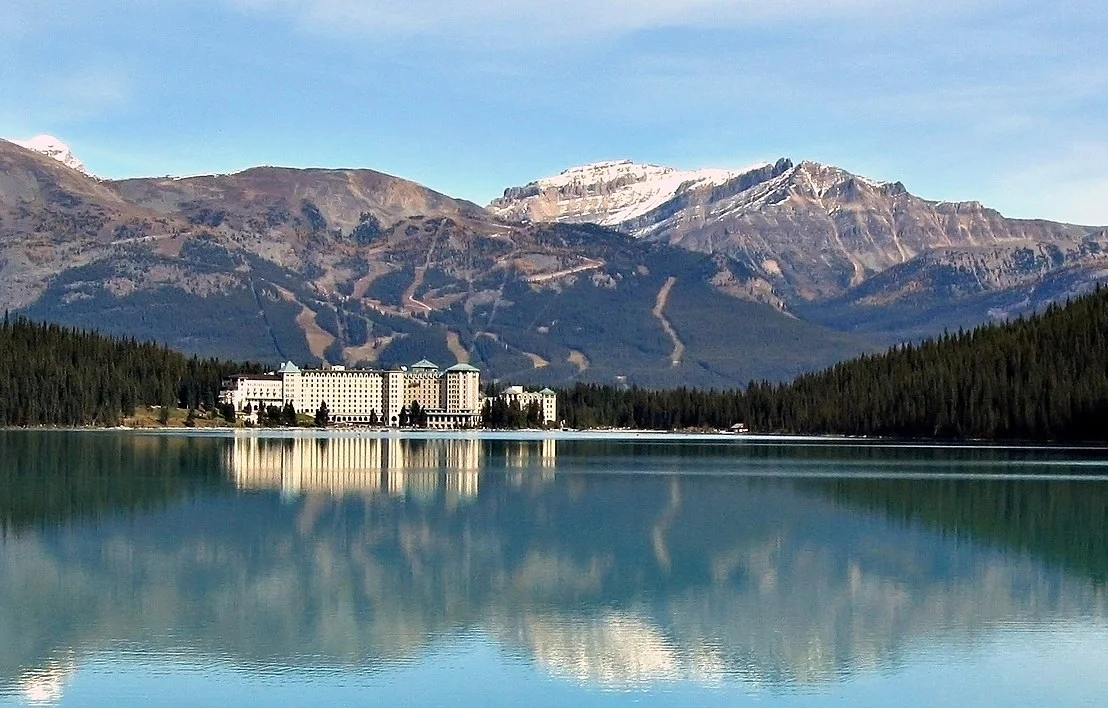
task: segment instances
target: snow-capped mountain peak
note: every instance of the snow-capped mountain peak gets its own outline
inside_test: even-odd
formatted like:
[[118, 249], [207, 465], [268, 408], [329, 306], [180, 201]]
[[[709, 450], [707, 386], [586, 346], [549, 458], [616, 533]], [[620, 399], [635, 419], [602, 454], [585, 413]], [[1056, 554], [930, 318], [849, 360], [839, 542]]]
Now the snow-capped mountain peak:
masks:
[[489, 207], [505, 218], [528, 218], [536, 220], [558, 220], [587, 221], [613, 226], [647, 214], [682, 193], [690, 190], [721, 185], [753, 170], [765, 167], [763, 163], [739, 170], [719, 169], [682, 170], [671, 167], [622, 160], [592, 163], [568, 169], [556, 175], [537, 180], [524, 186], [506, 190], [503, 197], [494, 201]]
[[77, 158], [66, 144], [54, 136], [42, 134], [26, 140], [11, 140], [12, 143], [39, 153], [56, 160], [69, 168], [88, 174], [87, 170], [83, 162]]

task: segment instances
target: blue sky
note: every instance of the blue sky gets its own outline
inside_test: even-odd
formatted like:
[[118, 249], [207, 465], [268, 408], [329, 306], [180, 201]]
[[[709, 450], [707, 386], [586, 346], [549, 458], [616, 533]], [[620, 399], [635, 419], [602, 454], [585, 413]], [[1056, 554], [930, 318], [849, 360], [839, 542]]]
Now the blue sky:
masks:
[[259, 164], [371, 167], [483, 204], [507, 187], [590, 161], [625, 158], [684, 167], [737, 167], [782, 156], [832, 163], [869, 177], [902, 181], [917, 195], [937, 199], [977, 199], [1010, 215], [1108, 225], [1108, 10], [1101, 0], [1041, 1], [1017, 0], [563, 0], [554, 3], [517, 0], [83, 0], [0, 0], [0, 136], [18, 138], [49, 132], [66, 141], [93, 172], [108, 177], [224, 172]]

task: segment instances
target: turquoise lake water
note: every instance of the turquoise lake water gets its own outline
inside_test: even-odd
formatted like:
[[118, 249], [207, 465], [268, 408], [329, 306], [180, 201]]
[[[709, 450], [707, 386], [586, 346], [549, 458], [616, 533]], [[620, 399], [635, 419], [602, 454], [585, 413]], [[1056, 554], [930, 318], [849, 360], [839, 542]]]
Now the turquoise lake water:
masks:
[[1108, 703], [1108, 451], [1068, 448], [935, 447], [820, 440], [634, 434], [476, 435], [275, 434], [0, 431], [0, 705], [90, 706], [361, 705], [404, 706], [1082, 706]]

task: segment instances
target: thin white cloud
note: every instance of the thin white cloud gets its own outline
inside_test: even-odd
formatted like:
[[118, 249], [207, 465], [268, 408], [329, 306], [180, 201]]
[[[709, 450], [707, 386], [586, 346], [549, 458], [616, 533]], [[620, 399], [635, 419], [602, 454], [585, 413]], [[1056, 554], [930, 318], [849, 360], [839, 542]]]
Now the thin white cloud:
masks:
[[[181, 81], [208, 106], [198, 122], [233, 129], [258, 73], [298, 80], [307, 75], [326, 75], [313, 92], [314, 106], [352, 95], [395, 96], [405, 82], [460, 106], [457, 130], [471, 129], [488, 151], [514, 141], [530, 145], [528, 158], [513, 147], [505, 159], [555, 161], [627, 156], [647, 160], [727, 166], [726, 157], [771, 159], [781, 154], [837, 162], [848, 168], [877, 167], [874, 176], [905, 181], [909, 188], [933, 198], [978, 198], [1007, 212], [1104, 222], [1093, 202], [1106, 203], [1096, 165], [1055, 174], [1049, 203], [1026, 165], [1082, 164], [1070, 146], [1091, 143], [1102, 131], [1108, 93], [1108, 58], [1100, 42], [1108, 28], [1101, 0], [1071, 0], [1060, 5], [1034, 0], [566, 0], [212, 0], [0, 0], [0, 115], [0, 122], [29, 133], [71, 130], [84, 119], [120, 116], [121, 131], [132, 107], [172, 106], [183, 115], [195, 106], [178, 100]], [[464, 121], [477, 101], [489, 106], [479, 130]], [[391, 125], [387, 109], [371, 125], [403, 135], [409, 126]], [[142, 52], [164, 40], [170, 52], [149, 62]], [[229, 108], [225, 116], [211, 108], [216, 85]], [[210, 44], [193, 36], [204, 25], [219, 28]], [[309, 111], [293, 112], [288, 125], [310, 126]], [[529, 122], [548, 128], [539, 136], [519, 132]], [[108, 47], [100, 38], [109, 24], [118, 35]], [[435, 130], [438, 118], [423, 113], [423, 126]], [[492, 139], [481, 131], [501, 121]]]
[[515, 46], [553, 41], [575, 41], [668, 27], [723, 29], [786, 21], [795, 23], [838, 17], [860, 17], [890, 19], [915, 15], [946, 15], [953, 12], [961, 13], [983, 4], [992, 4], [996, 0], [968, 0], [958, 3], [947, 0], [903, 0], [892, 7], [882, 0], [562, 0], [556, 3], [513, 0], [315, 0], [225, 0], [237, 8], [250, 12], [276, 12], [317, 30], [345, 32], [371, 32], [395, 38], [434, 35], [450, 40]]

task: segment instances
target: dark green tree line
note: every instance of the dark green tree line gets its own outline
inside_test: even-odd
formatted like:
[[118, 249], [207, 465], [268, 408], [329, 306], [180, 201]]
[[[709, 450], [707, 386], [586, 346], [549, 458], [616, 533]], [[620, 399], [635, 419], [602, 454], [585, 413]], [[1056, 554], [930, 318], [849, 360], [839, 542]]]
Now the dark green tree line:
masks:
[[[559, 393], [560, 416], [573, 428], [608, 426], [650, 429], [725, 428], [742, 421], [753, 431], [950, 439], [965, 438], [990, 439], [1108, 441], [1108, 290], [1098, 288], [1096, 292], [1033, 316], [896, 348], [882, 355], [865, 356], [783, 384], [752, 382], [742, 391], [618, 389], [585, 383]], [[4, 317], [0, 330], [0, 425], [112, 425], [142, 404], [175, 405], [190, 409], [215, 407], [222, 377], [237, 371], [261, 371], [261, 366], [186, 357], [159, 345]], [[489, 399], [484, 414], [487, 427], [530, 427], [538, 414]], [[264, 417], [272, 424], [295, 425], [295, 415], [277, 408]], [[408, 408], [402, 424], [424, 425], [422, 410]]]
[[262, 366], [186, 356], [160, 345], [128, 338], [114, 338], [51, 324], [36, 324], [24, 318], [5, 315], [0, 331], [0, 425], [114, 425], [141, 405], [176, 406], [191, 409], [216, 407], [222, 378], [232, 373], [262, 371]]
[[543, 428], [544, 420], [541, 403], [533, 402], [521, 407], [519, 402], [514, 400], [507, 402], [498, 396], [486, 399], [482, 409], [482, 419], [484, 427], [498, 429]]
[[743, 390], [725, 391], [618, 389], [584, 384], [559, 393], [560, 413], [571, 427], [617, 426], [649, 429], [726, 428], [741, 421], [755, 431], [948, 439], [969, 438], [982, 439], [1108, 441], [1108, 290], [1101, 289], [1061, 306], [1051, 306], [1042, 314], [895, 348], [885, 354], [866, 356], [779, 385], [753, 381]]

